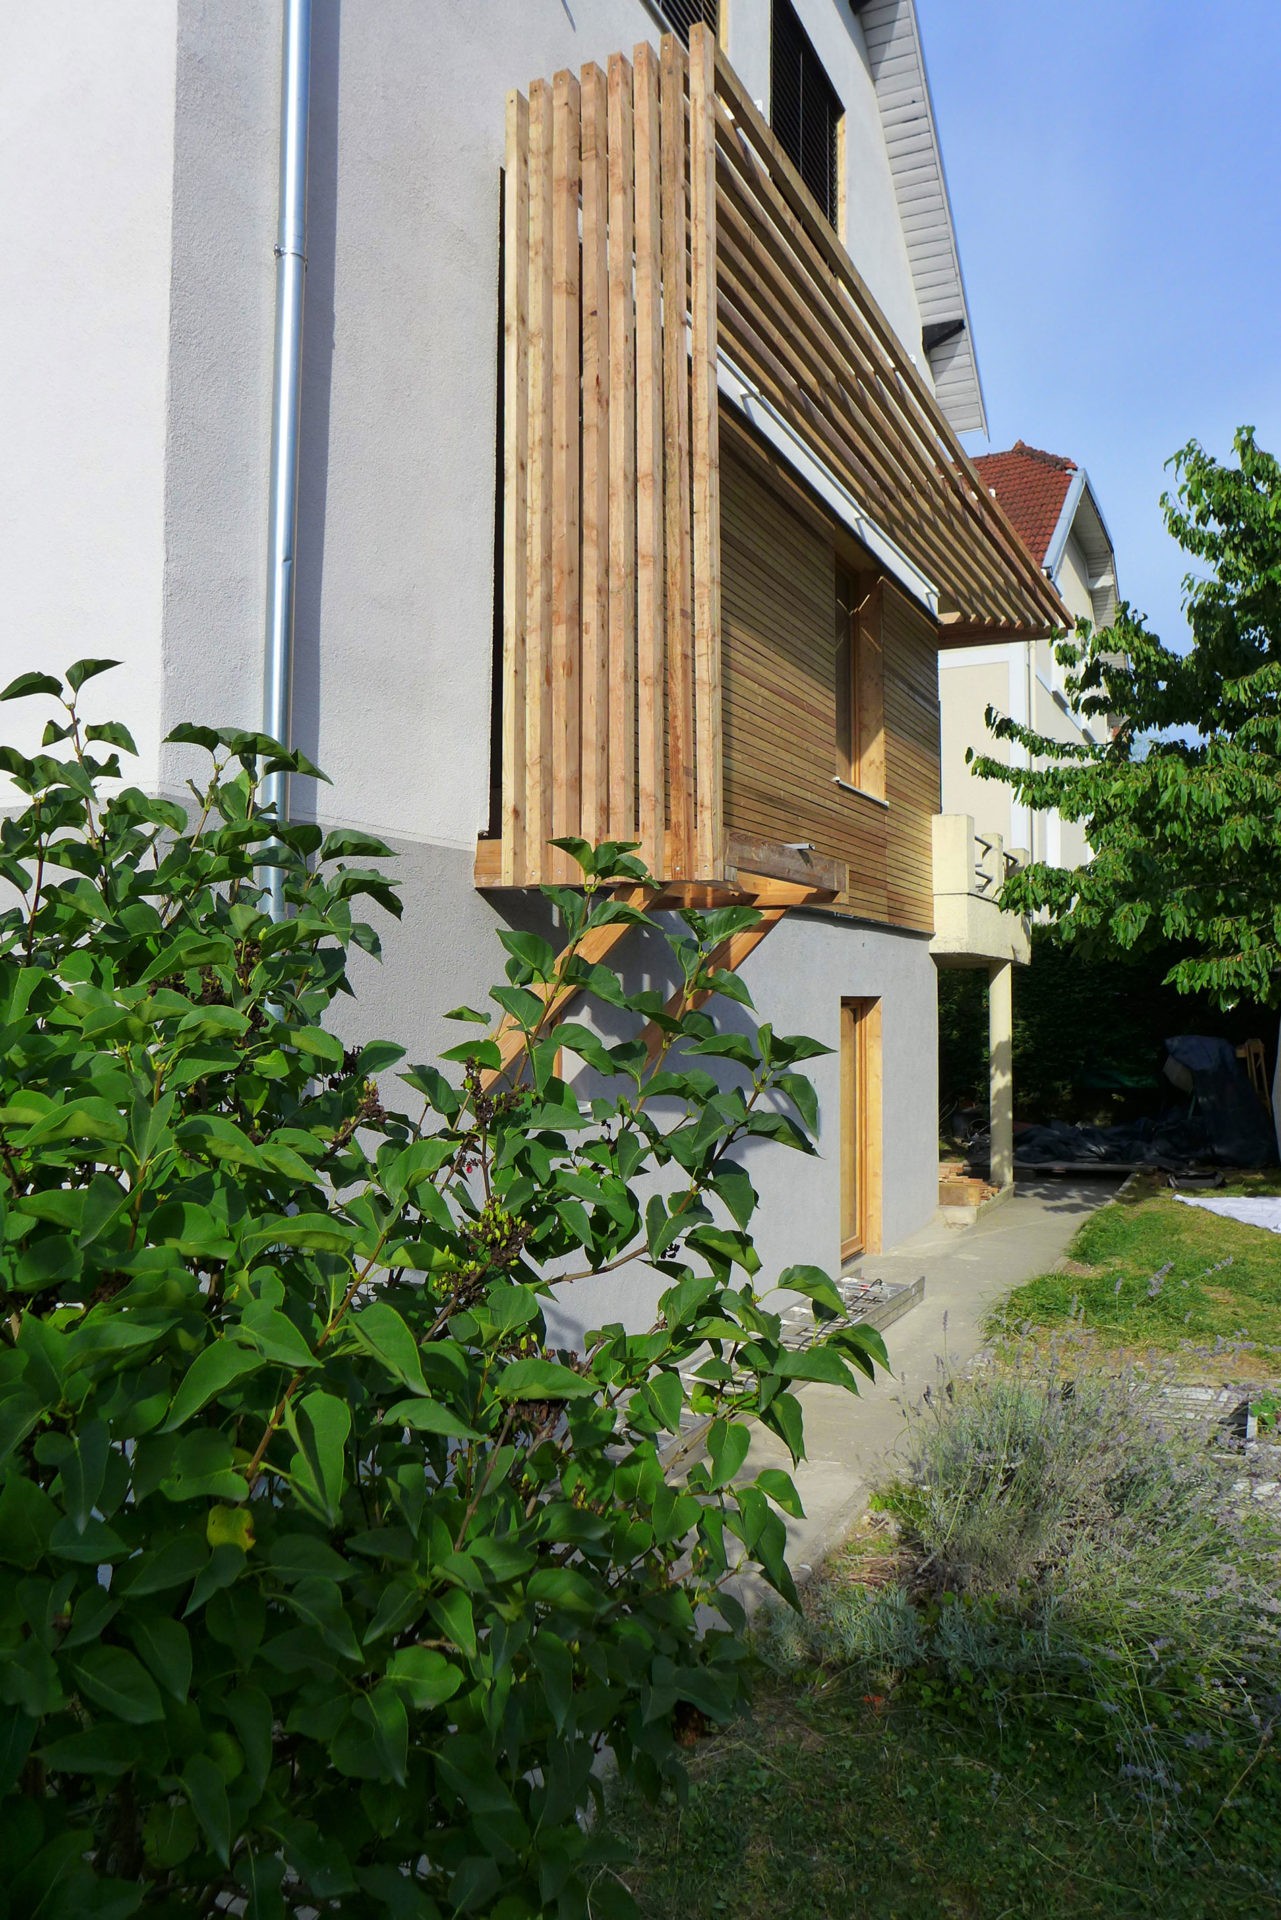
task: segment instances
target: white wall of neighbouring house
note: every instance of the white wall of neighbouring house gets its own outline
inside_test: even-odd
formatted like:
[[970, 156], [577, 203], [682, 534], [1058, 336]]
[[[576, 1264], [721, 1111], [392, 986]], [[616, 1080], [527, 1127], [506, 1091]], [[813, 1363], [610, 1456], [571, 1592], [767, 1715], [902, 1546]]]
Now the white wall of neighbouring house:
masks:
[[[0, 685], [26, 670], [59, 671], [81, 656], [120, 658], [128, 669], [87, 686], [82, 704], [88, 718], [127, 717], [141, 753], [131, 777], [155, 784], [159, 765], [169, 282], [172, 209], [176, 0], [113, 0], [103, 7], [80, 0], [4, 0], [0, 7], [0, 248], [7, 282], [0, 308], [0, 576], [4, 583], [4, 616], [0, 624]], [[36, 744], [49, 706], [34, 702], [3, 709], [0, 737], [27, 750]]]

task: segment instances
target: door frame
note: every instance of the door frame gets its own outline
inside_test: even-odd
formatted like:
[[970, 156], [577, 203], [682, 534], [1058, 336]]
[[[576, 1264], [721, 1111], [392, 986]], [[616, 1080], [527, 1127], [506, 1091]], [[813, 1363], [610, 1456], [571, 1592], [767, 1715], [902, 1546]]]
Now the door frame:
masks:
[[882, 1244], [883, 1157], [882, 1004], [878, 997], [842, 998], [840, 1012], [840, 1253], [841, 1265], [859, 1255], [880, 1252]]

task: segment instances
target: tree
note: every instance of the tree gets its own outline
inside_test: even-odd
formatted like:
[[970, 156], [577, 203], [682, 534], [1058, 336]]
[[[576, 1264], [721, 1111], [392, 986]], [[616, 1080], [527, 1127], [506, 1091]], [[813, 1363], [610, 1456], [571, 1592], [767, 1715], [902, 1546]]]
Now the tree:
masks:
[[[722, 1033], [699, 997], [748, 995], [712, 958], [744, 912], [689, 913], [675, 935], [611, 891], [647, 880], [629, 848], [573, 846], [585, 884], [552, 891], [566, 947], [513, 931], [492, 1013], [457, 1010], [472, 1036], [434, 1065], [390, 1075], [403, 1050], [377, 1039], [348, 1049], [325, 1024], [353, 943], [377, 949], [353, 902], [398, 909], [376, 840], [278, 820], [259, 804], [262, 773], [316, 771], [260, 735], [188, 726], [175, 735], [213, 757], [193, 814], [120, 781], [126, 729], [82, 723], [78, 688], [110, 663], [84, 661], [59, 680], [27, 674], [0, 697], [51, 696], [61, 704], [39, 754], [0, 753], [27, 805], [0, 823], [0, 872], [15, 891], [0, 923], [0, 1915], [85, 1916], [340, 1913], [352, 1920], [611, 1915], [631, 1911], [592, 1807], [603, 1749], [644, 1789], [678, 1780], [690, 1724], [729, 1715], [743, 1686], [742, 1610], [725, 1588], [740, 1561], [791, 1597], [782, 1513], [800, 1511], [789, 1475], [746, 1467], [751, 1416], [802, 1455], [801, 1381], [854, 1385], [885, 1353], [878, 1334], [841, 1325], [841, 1297], [814, 1268], [777, 1275], [831, 1325], [808, 1351], [784, 1346], [779, 1315], [758, 1292], [746, 1143], [769, 1141], [807, 1152], [816, 1099], [800, 1065], [823, 1048], [764, 1026]], [[575, 1351], [552, 1345], [546, 1302], [631, 1259], [665, 1278], [657, 1320], [640, 1334], [603, 1324]], [[579, 952], [586, 935], [621, 915], [668, 939], [685, 994], [672, 1008]], [[616, 1042], [548, 1013], [571, 984], [632, 1033]], [[518, 1069], [504, 1077], [490, 1027], [501, 1014], [522, 1036]], [[259, 883], [265, 865], [283, 867], [288, 917], [270, 920]], [[562, 1052], [593, 1070], [588, 1098], [562, 1077]]]
[[1203, 992], [1225, 1009], [1245, 999], [1273, 1007], [1281, 1001], [1281, 467], [1245, 427], [1234, 436], [1235, 464], [1220, 464], [1194, 440], [1172, 458], [1176, 486], [1161, 499], [1167, 527], [1196, 566], [1184, 579], [1184, 604], [1194, 644], [1183, 654], [1163, 644], [1127, 604], [1111, 627], [1057, 640], [1074, 711], [1105, 723], [1107, 739], [1066, 745], [988, 710], [992, 733], [1026, 748], [1029, 766], [1013, 766], [970, 752], [977, 774], [1004, 782], [1027, 804], [1082, 822], [1095, 857], [1075, 870], [1036, 863], [1009, 878], [1001, 905], [1024, 913], [1047, 908], [1062, 936], [1093, 952], [1173, 944], [1180, 951], [1166, 978], [1182, 992]]

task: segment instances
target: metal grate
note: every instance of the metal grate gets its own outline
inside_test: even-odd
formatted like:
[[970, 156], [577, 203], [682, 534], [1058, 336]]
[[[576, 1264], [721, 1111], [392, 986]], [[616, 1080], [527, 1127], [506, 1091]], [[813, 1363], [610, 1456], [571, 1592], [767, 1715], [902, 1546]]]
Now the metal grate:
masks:
[[719, 30], [719, 0], [658, 0], [658, 9], [683, 42], [688, 46], [690, 30], [693, 25], [700, 23], [707, 25], [715, 36]]
[[773, 131], [831, 225], [836, 227], [838, 214], [838, 128], [842, 113], [841, 104], [790, 0], [773, 0], [771, 40], [771, 122]]

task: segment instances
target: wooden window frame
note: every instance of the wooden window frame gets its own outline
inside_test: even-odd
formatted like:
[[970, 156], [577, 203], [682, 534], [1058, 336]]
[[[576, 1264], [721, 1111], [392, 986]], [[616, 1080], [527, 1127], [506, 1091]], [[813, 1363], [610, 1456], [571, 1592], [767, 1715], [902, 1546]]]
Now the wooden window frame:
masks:
[[879, 1252], [882, 1244], [882, 1178], [883, 1156], [882, 1119], [882, 1000], [861, 997], [842, 999], [840, 1010], [840, 1258], [842, 1265], [858, 1256]]
[[836, 783], [841, 786], [884, 802], [886, 793], [883, 640], [883, 586], [880, 577], [861, 575], [838, 559], [835, 578], [835, 616], [836, 634], [834, 663]]

